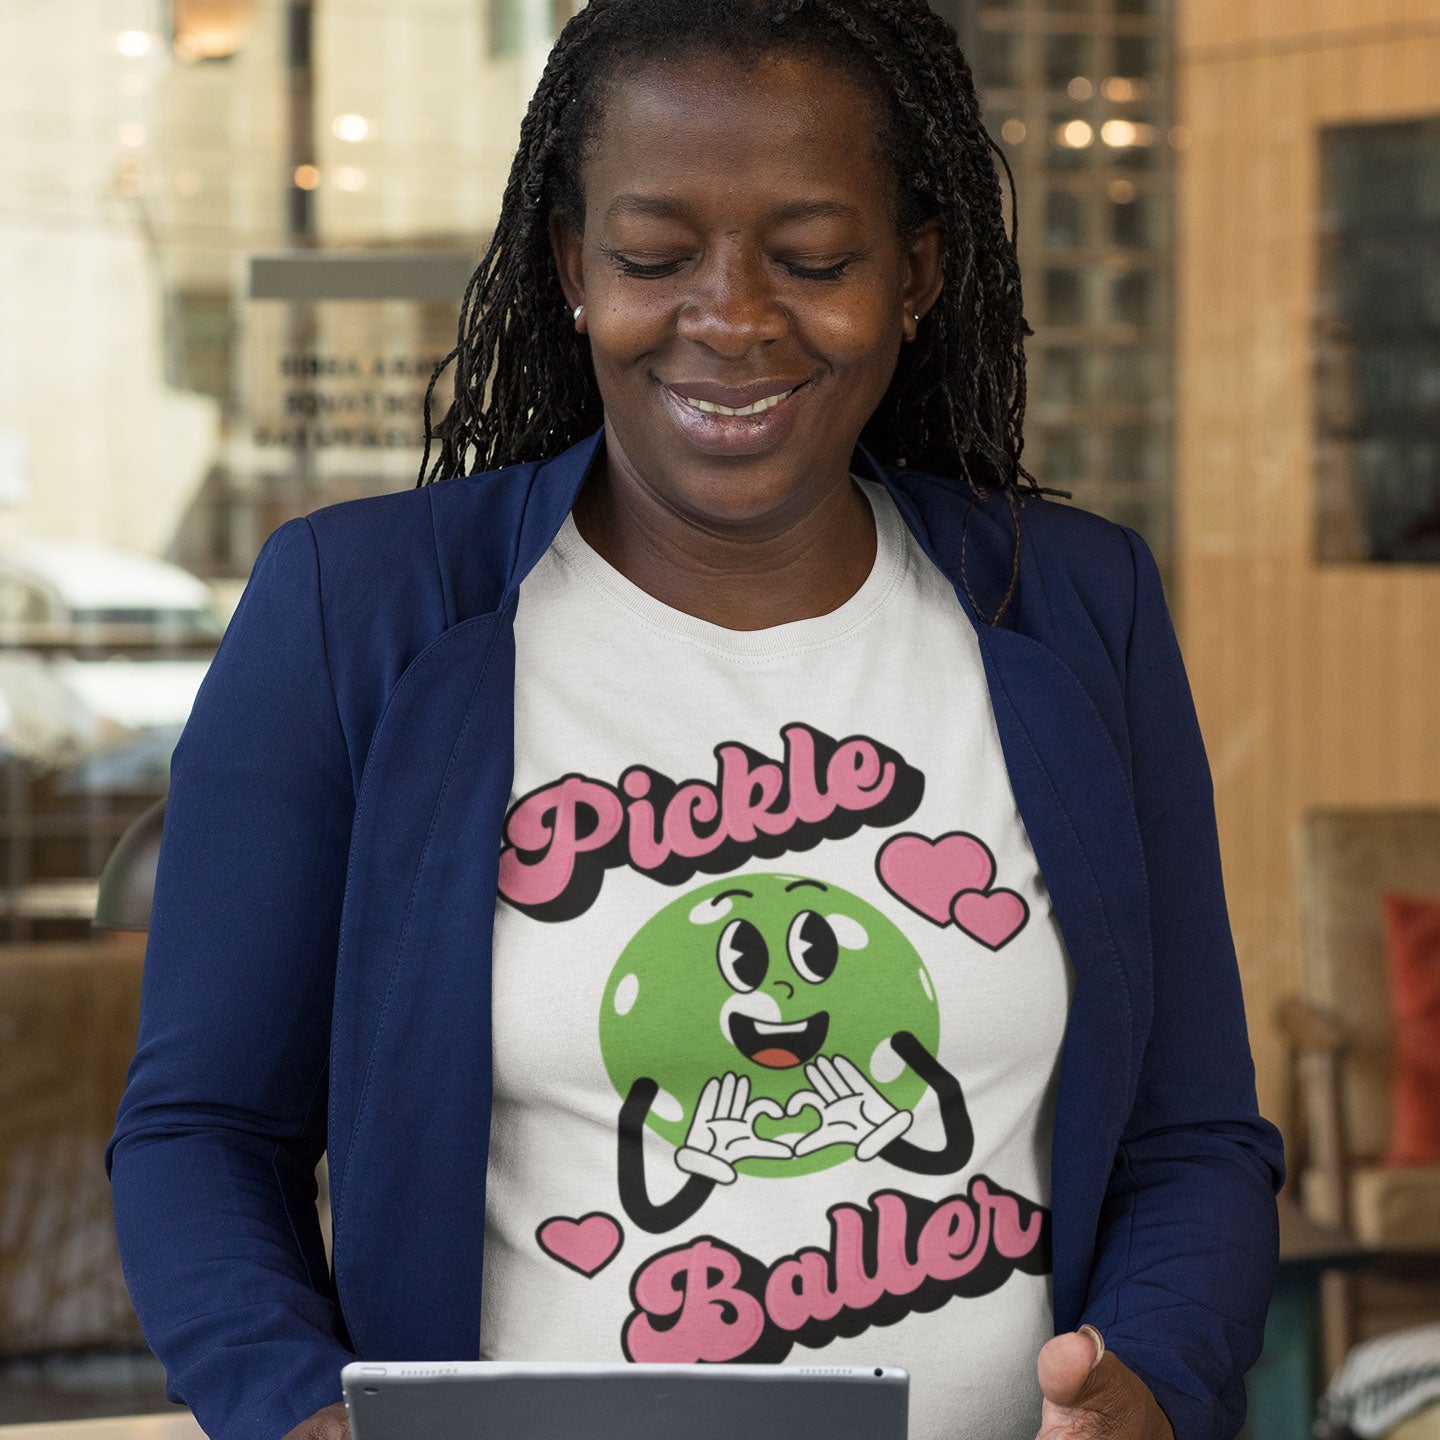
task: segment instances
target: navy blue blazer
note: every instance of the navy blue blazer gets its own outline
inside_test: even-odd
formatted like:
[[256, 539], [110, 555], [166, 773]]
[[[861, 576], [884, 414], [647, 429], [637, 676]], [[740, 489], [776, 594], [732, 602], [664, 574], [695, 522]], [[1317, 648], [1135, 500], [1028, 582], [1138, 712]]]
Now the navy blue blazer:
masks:
[[[603, 440], [603, 429], [554, 459], [329, 506], [282, 524], [265, 543], [173, 755], [136, 1050], [105, 1157], [124, 1272], [147, 1338], [168, 1372], [169, 1390], [217, 1440], [273, 1440], [340, 1394], [339, 1367], [350, 1359], [473, 1359], [478, 1357], [484, 1198], [490, 1105], [490, 957], [501, 829], [513, 778], [514, 619], [520, 583], [559, 529]], [[882, 467], [860, 446], [856, 471], [881, 480], [976, 629], [1012, 787], [1077, 973], [1061, 1057], [1052, 1152], [1053, 1299], [1057, 1334], [1089, 1321], [1153, 1390], [1180, 1440], [1230, 1440], [1243, 1422], [1243, 1374], [1257, 1357], [1277, 1262], [1281, 1135], [1260, 1113], [1223, 887], [1209, 765], [1155, 561], [1138, 532], [1076, 507], [1027, 496], [1019, 589], [1000, 627], [980, 622], [958, 578], [966, 488], [907, 468]], [[972, 505], [965, 543], [969, 585], [988, 614], [1005, 590], [1014, 540], [1009, 511], [999, 494]], [[314, 1206], [316, 1163], [328, 1151], [334, 1236], [332, 1274]]]

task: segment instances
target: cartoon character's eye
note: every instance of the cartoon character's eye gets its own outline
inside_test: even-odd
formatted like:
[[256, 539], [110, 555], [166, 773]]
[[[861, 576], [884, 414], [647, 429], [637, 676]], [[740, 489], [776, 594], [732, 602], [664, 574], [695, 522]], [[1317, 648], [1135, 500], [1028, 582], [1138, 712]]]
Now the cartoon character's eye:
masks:
[[717, 944], [717, 958], [720, 970], [727, 983], [736, 991], [747, 992], [755, 990], [763, 980], [768, 968], [768, 950], [762, 934], [752, 922], [743, 918], [737, 918], [730, 921], [721, 932]]
[[803, 979], [812, 984], [819, 984], [829, 978], [834, 971], [838, 956], [838, 943], [834, 930], [825, 918], [813, 911], [804, 910], [794, 916], [787, 933], [787, 951], [794, 967]]

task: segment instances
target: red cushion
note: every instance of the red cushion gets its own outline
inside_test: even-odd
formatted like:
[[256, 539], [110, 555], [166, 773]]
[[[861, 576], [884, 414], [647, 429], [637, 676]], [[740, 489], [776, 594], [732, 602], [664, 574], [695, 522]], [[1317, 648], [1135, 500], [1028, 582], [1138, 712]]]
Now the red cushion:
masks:
[[1382, 895], [1386, 944], [1396, 1036], [1393, 1131], [1386, 1164], [1393, 1166], [1440, 1166], [1440, 898], [1389, 892]]

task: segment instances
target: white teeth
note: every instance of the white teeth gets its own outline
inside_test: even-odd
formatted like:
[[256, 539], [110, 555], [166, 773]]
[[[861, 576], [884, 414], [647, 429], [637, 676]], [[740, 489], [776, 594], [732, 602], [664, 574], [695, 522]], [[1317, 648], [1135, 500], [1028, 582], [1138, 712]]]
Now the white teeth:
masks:
[[774, 1035], [795, 1034], [805, 1031], [808, 1025], [808, 1021], [782, 1024], [753, 1020], [753, 1024], [756, 1031], [762, 1035]]
[[760, 414], [774, 407], [794, 392], [798, 386], [780, 394], [765, 398], [748, 406], [737, 408], [731, 408], [709, 402], [680, 397], [688, 406], [705, 413], [711, 413], [729, 416], [747, 416]]

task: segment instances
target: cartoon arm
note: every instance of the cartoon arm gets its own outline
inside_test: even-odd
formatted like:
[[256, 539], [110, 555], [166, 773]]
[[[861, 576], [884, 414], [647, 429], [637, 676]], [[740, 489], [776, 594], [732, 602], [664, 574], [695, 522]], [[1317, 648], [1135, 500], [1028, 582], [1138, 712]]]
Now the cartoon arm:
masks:
[[643, 1135], [645, 1121], [660, 1087], [652, 1078], [640, 1077], [634, 1081], [622, 1106], [618, 1127], [618, 1188], [622, 1205], [626, 1213], [639, 1228], [653, 1234], [663, 1233], [687, 1222], [701, 1207], [718, 1181], [700, 1174], [690, 1174], [681, 1189], [669, 1200], [660, 1204], [652, 1203], [647, 1190], [644, 1168]]
[[891, 1044], [896, 1053], [934, 1092], [939, 1103], [945, 1142], [938, 1151], [925, 1150], [902, 1138], [893, 1139], [879, 1152], [888, 1162], [913, 1173], [938, 1175], [949, 1174], [959, 1170], [969, 1161], [974, 1147], [973, 1128], [960, 1084], [911, 1032], [901, 1030], [892, 1037]]

